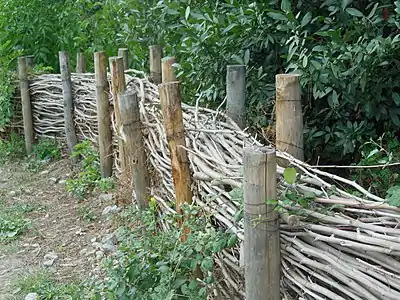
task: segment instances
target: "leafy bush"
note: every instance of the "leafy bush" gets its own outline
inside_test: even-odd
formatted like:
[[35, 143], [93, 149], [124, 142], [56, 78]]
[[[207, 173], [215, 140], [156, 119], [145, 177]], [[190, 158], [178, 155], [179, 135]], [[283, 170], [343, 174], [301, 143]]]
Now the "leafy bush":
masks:
[[110, 178], [106, 179], [101, 178], [100, 166], [99, 157], [98, 151], [94, 149], [90, 141], [86, 140], [75, 146], [73, 151], [72, 156], [78, 158], [82, 158], [79, 164], [77, 172], [73, 177], [68, 179], [66, 183], [67, 187], [67, 190], [82, 200], [96, 187], [100, 187], [103, 192], [105, 192], [113, 189], [114, 187], [113, 179]]
[[[100, 297], [100, 293], [108, 299], [135, 299], [139, 300], [158, 299], [205, 299], [210, 285], [215, 281], [213, 270], [213, 255], [228, 247], [232, 247], [236, 242], [236, 236], [218, 231], [210, 224], [210, 220], [194, 206], [185, 206], [183, 227], [190, 228], [191, 232], [187, 236], [187, 240], [183, 242], [179, 239], [183, 233], [176, 220], [177, 216], [171, 216], [164, 220], [170, 224], [170, 230], [164, 232], [159, 228], [154, 211], [148, 211], [141, 213], [133, 209], [124, 212], [123, 219], [127, 227], [120, 229], [120, 238], [121, 242], [117, 256], [108, 258], [105, 262], [107, 280], [96, 284], [96, 288], [91, 293]], [[203, 278], [199, 280], [194, 279], [198, 268], [203, 274]]]
[[42, 138], [33, 146], [33, 151], [29, 159], [28, 164], [28, 169], [35, 171], [39, 171], [43, 166], [51, 162], [61, 159], [62, 155], [61, 146], [56, 139]]
[[358, 164], [358, 166], [374, 166], [376, 167], [356, 168], [352, 170], [352, 178], [363, 186], [368, 187], [371, 192], [382, 197], [385, 197], [387, 191], [395, 186], [400, 185], [400, 176], [399, 178], [400, 169], [400, 165], [390, 165], [400, 161], [400, 143], [397, 139], [393, 139], [389, 136], [383, 136], [376, 142], [372, 140], [363, 145], [360, 150], [362, 158]]
[[15, 133], [11, 133], [11, 134], [8, 140], [0, 140], [0, 162], [3, 163], [8, 160], [18, 160], [22, 159], [25, 155], [25, 143], [23, 137]]

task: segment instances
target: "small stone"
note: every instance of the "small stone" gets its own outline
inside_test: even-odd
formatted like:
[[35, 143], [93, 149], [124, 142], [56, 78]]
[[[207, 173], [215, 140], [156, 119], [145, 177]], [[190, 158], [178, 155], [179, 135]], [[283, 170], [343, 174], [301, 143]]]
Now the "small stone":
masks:
[[17, 192], [15, 191], [10, 191], [9, 194], [10, 197], [15, 197], [17, 194]]
[[57, 178], [53, 177], [49, 179], [50, 182], [54, 184], [58, 184], [56, 183], [60, 180]]
[[91, 243], [93, 243], [97, 242], [97, 237], [95, 237], [91, 239]]
[[99, 250], [100, 251], [96, 251], [95, 255], [97, 260], [101, 260], [104, 256], [104, 253], [103, 252]]
[[58, 258], [58, 255], [52, 252], [47, 254], [44, 257], [44, 259], [43, 266], [47, 267], [51, 267]]
[[102, 247], [103, 251], [106, 253], [111, 253], [115, 251], [115, 246], [111, 244], [105, 243], [107, 244], [103, 244]]
[[117, 207], [119, 206], [114, 205], [113, 206], [109, 206], [105, 207], [102, 213], [103, 216], [106, 216], [110, 214], [115, 214], [121, 211], [121, 208]]
[[102, 244], [98, 242], [94, 242], [93, 244], [92, 242], [92, 247], [96, 249], [100, 249], [102, 246]]
[[102, 243], [104, 244], [108, 244], [113, 245], [117, 244], [118, 240], [115, 234], [113, 233], [105, 235], [103, 239], [102, 238]]
[[50, 171], [49, 170], [45, 170], [41, 172], [40, 175], [46, 175], [50, 173]]
[[113, 198], [113, 194], [102, 194], [99, 196], [99, 200], [102, 202], [111, 202]]
[[24, 299], [25, 300], [39, 300], [39, 295], [36, 293], [30, 293], [26, 295]]
[[96, 274], [100, 274], [101, 273], [101, 269], [97, 267], [93, 269], [93, 273]]
[[66, 181], [67, 180], [63, 179], [58, 182], [61, 186], [62, 185], [66, 183]]

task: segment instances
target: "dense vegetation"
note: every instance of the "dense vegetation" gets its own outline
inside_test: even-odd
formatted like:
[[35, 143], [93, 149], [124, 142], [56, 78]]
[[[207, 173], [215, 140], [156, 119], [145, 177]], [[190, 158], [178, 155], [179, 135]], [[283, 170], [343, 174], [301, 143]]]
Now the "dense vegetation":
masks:
[[225, 65], [235, 63], [246, 64], [248, 73], [247, 96], [250, 124], [262, 129], [271, 124], [274, 100], [274, 75], [279, 72], [301, 72], [302, 76], [306, 128], [305, 135], [308, 159], [320, 158], [324, 161], [347, 162], [360, 159], [358, 148], [371, 138], [376, 139], [386, 132], [391, 132], [394, 139], [400, 125], [400, 80], [399, 64], [400, 44], [400, 1], [376, 1], [327, 0], [323, 1], [292, 1], [192, 0], [146, 1], [128, 0], [114, 1], [74, 0], [57, 1], [45, 0], [33, 0], [28, 3], [20, 0], [0, 0], [0, 61], [2, 68], [0, 74], [0, 126], [5, 126], [12, 113], [9, 98], [11, 92], [9, 71], [15, 66], [15, 57], [22, 53], [35, 55], [38, 63], [58, 69], [58, 50], [67, 50], [74, 53], [83, 48], [89, 58], [95, 50], [106, 50], [109, 55], [115, 55], [118, 47], [129, 46], [132, 58], [131, 66], [140, 69], [147, 69], [148, 45], [161, 44], [168, 55], [176, 55], [180, 63], [178, 72], [185, 87], [186, 101], [191, 101], [201, 95], [205, 105], [214, 106], [220, 103], [224, 96]]

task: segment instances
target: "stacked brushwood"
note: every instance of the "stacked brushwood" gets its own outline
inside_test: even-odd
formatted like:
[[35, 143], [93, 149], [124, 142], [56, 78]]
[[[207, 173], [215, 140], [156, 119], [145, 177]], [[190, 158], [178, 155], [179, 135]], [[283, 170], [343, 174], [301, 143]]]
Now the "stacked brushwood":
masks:
[[[296, 183], [290, 185], [283, 179], [284, 168], [277, 166], [279, 186], [279, 202], [282, 263], [281, 293], [283, 299], [400, 299], [400, 230], [398, 226], [400, 219], [400, 208], [389, 206], [384, 199], [372, 194], [354, 182], [326, 172], [295, 159], [288, 154], [277, 151], [278, 158], [296, 168], [299, 174]], [[247, 145], [262, 145], [257, 139], [243, 131], [219, 109], [214, 110], [182, 104], [187, 148], [193, 179], [193, 187], [195, 202], [212, 215], [216, 226], [236, 233], [239, 241], [234, 249], [226, 250], [214, 258], [220, 274], [214, 293], [230, 299], [244, 299], [243, 268], [241, 259], [243, 236], [243, 223], [239, 216], [242, 209], [243, 199], [240, 192], [242, 185], [242, 148]], [[147, 80], [127, 72], [127, 88], [136, 91], [140, 99], [140, 111], [147, 154], [150, 165], [158, 175], [153, 187], [154, 196], [159, 203], [163, 213], [173, 212], [174, 192], [168, 146], [165, 136], [157, 86]], [[61, 83], [59, 75], [40, 75], [32, 80], [31, 89], [35, 132], [39, 135], [64, 137]], [[72, 74], [75, 105], [75, 122], [80, 138], [88, 138], [96, 142], [97, 132], [94, 76], [90, 74]], [[291, 198], [291, 203], [286, 196], [288, 192], [295, 193], [298, 200]]]

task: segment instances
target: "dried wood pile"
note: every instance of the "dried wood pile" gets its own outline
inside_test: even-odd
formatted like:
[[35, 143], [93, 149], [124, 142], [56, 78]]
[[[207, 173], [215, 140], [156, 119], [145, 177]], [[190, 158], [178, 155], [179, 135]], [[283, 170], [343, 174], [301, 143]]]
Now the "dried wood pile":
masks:
[[[389, 206], [383, 199], [372, 194], [354, 182], [322, 171], [297, 160], [285, 153], [277, 152], [278, 157], [289, 162], [300, 174], [295, 184], [288, 185], [283, 178], [284, 169], [278, 166], [280, 201], [282, 268], [281, 292], [283, 299], [369, 299], [400, 299], [400, 230], [398, 226], [400, 219], [400, 208]], [[212, 213], [216, 226], [236, 232], [239, 242], [235, 249], [225, 251], [215, 259], [223, 278], [217, 285], [223, 296], [232, 299], [244, 299], [243, 284], [243, 269], [240, 262], [240, 246], [243, 239], [243, 223], [235, 219], [243, 206], [239, 191], [242, 184], [242, 151], [245, 144], [260, 144], [255, 138], [244, 132], [220, 110], [211, 110], [195, 106], [183, 105], [183, 114], [186, 133], [186, 142], [194, 184], [193, 190], [196, 203], [202, 206], [205, 211]], [[153, 192], [164, 213], [173, 212], [174, 192], [168, 147], [164, 132], [157, 86], [145, 79], [127, 75], [127, 88], [137, 92], [140, 99], [140, 110], [144, 131], [146, 149], [150, 164], [159, 176]], [[31, 89], [35, 131], [37, 135], [64, 138], [61, 80], [59, 75], [41, 75], [31, 79]], [[75, 103], [75, 124], [81, 139], [88, 138], [95, 142], [97, 133], [94, 74], [72, 74], [73, 88]], [[301, 206], [295, 198], [291, 203], [283, 196], [288, 189], [296, 193], [298, 199], [309, 197], [308, 206]]]

